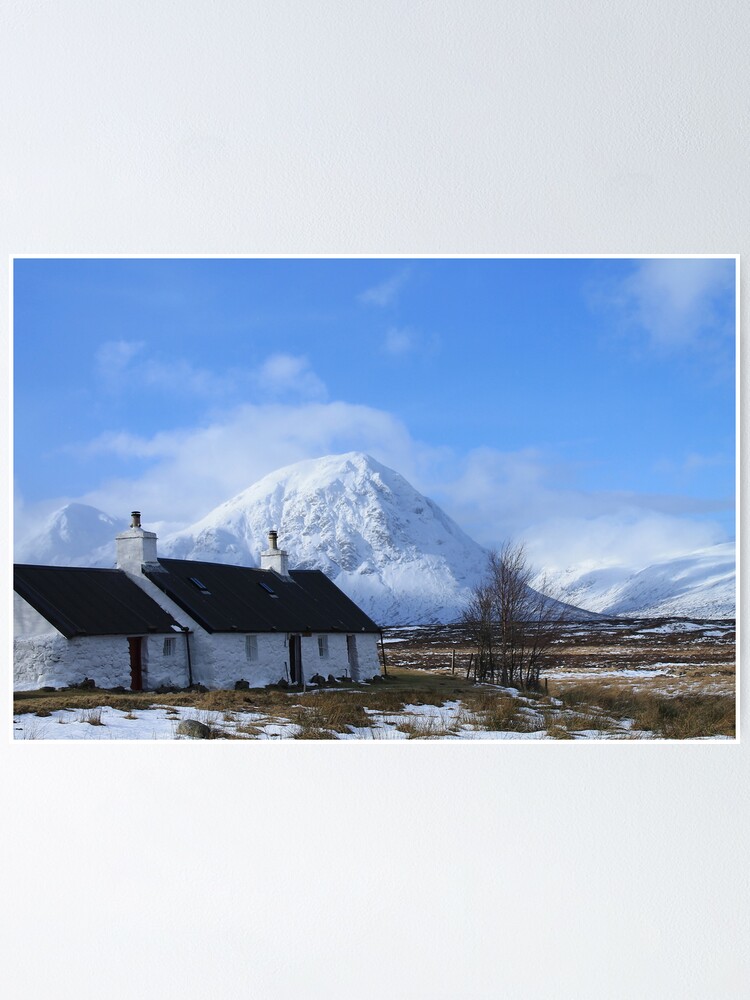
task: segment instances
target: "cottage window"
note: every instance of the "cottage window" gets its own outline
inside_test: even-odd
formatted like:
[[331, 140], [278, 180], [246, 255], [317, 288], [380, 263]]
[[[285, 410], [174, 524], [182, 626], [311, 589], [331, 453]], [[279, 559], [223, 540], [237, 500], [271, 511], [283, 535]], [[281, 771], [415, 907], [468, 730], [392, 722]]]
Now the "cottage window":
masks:
[[176, 646], [176, 638], [165, 638], [163, 642], [163, 656], [173, 656], [175, 652]]
[[258, 658], [258, 643], [256, 635], [245, 635], [245, 649], [246, 659], [249, 661], [256, 661]]
[[318, 640], [319, 654], [321, 658], [328, 658], [329, 654], [328, 639], [328, 635], [319, 635]]

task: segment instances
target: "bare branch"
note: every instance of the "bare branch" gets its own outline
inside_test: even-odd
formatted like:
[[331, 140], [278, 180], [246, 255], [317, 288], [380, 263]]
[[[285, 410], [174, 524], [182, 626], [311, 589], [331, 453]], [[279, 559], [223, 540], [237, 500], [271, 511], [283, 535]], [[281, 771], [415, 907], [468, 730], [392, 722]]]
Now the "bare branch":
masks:
[[462, 620], [477, 645], [474, 673], [477, 680], [494, 680], [497, 674], [502, 685], [538, 689], [540, 674], [550, 647], [558, 636], [563, 616], [561, 605], [542, 590], [530, 588], [531, 570], [522, 544], [507, 540], [500, 549], [489, 551], [486, 577], [474, 588]]

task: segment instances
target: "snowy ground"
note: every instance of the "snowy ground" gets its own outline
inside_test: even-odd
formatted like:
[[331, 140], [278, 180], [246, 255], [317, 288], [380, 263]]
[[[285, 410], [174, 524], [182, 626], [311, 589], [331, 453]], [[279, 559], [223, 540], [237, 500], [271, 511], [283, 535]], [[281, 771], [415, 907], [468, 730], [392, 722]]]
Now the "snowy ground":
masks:
[[[231, 713], [231, 718], [184, 708], [155, 708], [127, 713], [105, 706], [95, 710], [67, 710], [54, 712], [48, 717], [40, 718], [30, 714], [18, 715], [14, 721], [14, 735], [15, 739], [64, 740], [178, 740], [191, 739], [177, 734], [178, 723], [184, 719], [195, 719], [231, 737], [262, 740], [295, 738], [300, 733], [300, 726], [284, 720], [273, 721], [254, 713]], [[544, 729], [528, 732], [485, 731], [473, 728], [467, 718], [463, 716], [460, 702], [448, 702], [441, 706], [406, 706], [402, 713], [370, 712], [371, 724], [367, 727], [348, 726], [348, 732], [333, 735], [331, 739], [368, 740], [409, 739], [412, 733], [421, 731], [422, 738], [465, 739], [543, 739], [547, 734]], [[412, 732], [404, 732], [396, 727], [406, 720]], [[581, 738], [596, 734], [589, 731], [580, 733]]]
[[[160, 707], [126, 712], [107, 706], [93, 709], [69, 709], [52, 712], [48, 717], [38, 717], [30, 713], [16, 716], [13, 723], [14, 738], [21, 740], [165, 740], [169, 741], [191, 739], [178, 733], [179, 723], [184, 720], [196, 720], [209, 727], [214, 738], [274, 740], [297, 738], [301, 731], [300, 726], [282, 717], [273, 717], [251, 712], [207, 712], [179, 706]], [[527, 731], [486, 729], [459, 700], [447, 701], [441, 705], [406, 705], [399, 712], [383, 712], [368, 709], [369, 726], [347, 726], [345, 732], [331, 734], [330, 740], [403, 740], [412, 738], [451, 740], [538, 740], [550, 737], [546, 726], [555, 713], [538, 711], [532, 702], [527, 703], [514, 689], [507, 689], [506, 693], [517, 699], [528, 726]], [[624, 719], [611, 731], [582, 726], [571, 732], [572, 739], [652, 738], [652, 733], [632, 730], [630, 720]]]

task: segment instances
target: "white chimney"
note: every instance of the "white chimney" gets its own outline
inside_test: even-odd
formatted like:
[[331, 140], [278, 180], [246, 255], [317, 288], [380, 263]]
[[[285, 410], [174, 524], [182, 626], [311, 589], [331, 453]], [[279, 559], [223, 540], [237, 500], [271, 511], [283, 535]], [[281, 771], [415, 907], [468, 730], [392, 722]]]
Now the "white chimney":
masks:
[[288, 555], [286, 551], [278, 548], [277, 543], [278, 533], [274, 530], [270, 530], [268, 534], [269, 547], [266, 551], [261, 553], [261, 569], [266, 570], [271, 570], [282, 576], [289, 577], [288, 562]]
[[116, 536], [116, 562], [117, 568], [133, 574], [141, 575], [144, 565], [157, 565], [157, 534], [142, 529], [139, 510], [131, 513], [132, 518], [130, 528]]

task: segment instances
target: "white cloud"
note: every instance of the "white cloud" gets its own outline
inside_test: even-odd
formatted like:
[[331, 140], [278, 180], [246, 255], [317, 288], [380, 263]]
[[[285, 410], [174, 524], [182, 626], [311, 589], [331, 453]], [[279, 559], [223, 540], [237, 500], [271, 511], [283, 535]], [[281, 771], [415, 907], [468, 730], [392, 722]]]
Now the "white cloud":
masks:
[[415, 347], [415, 338], [414, 331], [407, 327], [392, 327], [387, 330], [384, 345], [385, 351], [391, 355], [400, 356], [410, 352]]
[[733, 302], [731, 294], [734, 272], [734, 260], [713, 258], [666, 258], [637, 261], [634, 272], [618, 286], [608, 303], [620, 309], [630, 325], [645, 331], [652, 346], [669, 351], [724, 341], [734, 336], [734, 325], [727, 319], [726, 310]]
[[727, 540], [717, 524], [646, 509], [623, 507], [594, 517], [554, 517], [531, 526], [522, 533], [531, 563], [548, 570], [565, 569], [574, 566], [620, 566], [637, 570], [657, 561], [674, 557]]
[[132, 361], [145, 345], [145, 341], [136, 341], [118, 340], [103, 343], [96, 352], [95, 357], [97, 371], [100, 376], [115, 381], [119, 380]]
[[257, 369], [231, 368], [221, 372], [198, 367], [179, 357], [168, 359], [149, 356], [144, 353], [145, 342], [120, 340], [103, 343], [95, 357], [97, 373], [105, 383], [107, 393], [120, 390], [132, 393], [144, 390], [158, 390], [163, 393], [187, 394], [211, 402], [251, 391], [265, 399], [293, 398], [308, 400], [321, 400], [326, 398], [326, 386], [312, 370], [306, 357], [280, 353], [269, 356]]
[[683, 467], [686, 473], [690, 473], [703, 470], [707, 468], [715, 468], [728, 465], [732, 460], [727, 456], [723, 454], [705, 455], [697, 453], [690, 453], [685, 459]]
[[481, 544], [493, 547], [510, 538], [524, 540], [531, 562], [550, 569], [588, 563], [605, 564], [641, 568], [652, 562], [726, 540], [726, 534], [716, 520], [704, 519], [716, 514], [721, 502], [693, 500], [689, 498], [621, 492], [589, 492], [574, 488], [575, 470], [532, 448], [510, 454], [481, 447], [465, 457], [459, 475], [436, 488], [438, 502]]
[[404, 269], [385, 281], [362, 292], [358, 297], [360, 302], [381, 307], [388, 306], [394, 302], [409, 276], [409, 269]]
[[140, 508], [150, 520], [187, 524], [208, 512], [212, 507], [238, 493], [269, 472], [302, 459], [351, 450], [363, 450], [410, 476], [418, 466], [420, 448], [399, 420], [382, 410], [341, 402], [297, 404], [244, 404], [203, 426], [141, 439], [122, 434], [99, 437], [88, 445], [89, 450], [129, 458], [140, 457], [149, 462], [149, 468], [136, 478], [113, 478], [80, 499], [113, 514]]
[[182, 395], [186, 393], [206, 399], [220, 398], [226, 394], [235, 391], [246, 378], [235, 369], [222, 374], [217, 374], [206, 369], [197, 368], [183, 359], [176, 359], [171, 361], [150, 360], [144, 364], [139, 374], [144, 386], [162, 391], [171, 391]]
[[324, 400], [327, 395], [326, 386], [310, 367], [309, 360], [304, 357], [280, 353], [269, 356], [255, 375], [255, 382], [263, 395], [275, 398], [291, 394], [300, 398], [312, 400]]
[[126, 459], [146, 459], [165, 458], [173, 455], [178, 441], [189, 438], [191, 431], [161, 432], [149, 438], [125, 432], [105, 432], [89, 442], [70, 446], [67, 450], [80, 457], [86, 458], [105, 455]]
[[96, 374], [104, 381], [107, 393], [120, 390], [131, 393], [146, 389], [157, 389], [162, 392], [187, 393], [207, 399], [225, 396], [248, 382], [248, 374], [234, 368], [219, 374], [206, 369], [198, 368], [181, 358], [167, 359], [150, 357], [144, 354], [145, 341], [118, 340], [103, 343], [96, 352], [95, 359]]
[[422, 356], [435, 355], [440, 349], [440, 339], [437, 335], [425, 333], [408, 326], [400, 327], [392, 326], [387, 329], [383, 343], [383, 351], [395, 358], [402, 358], [410, 354], [418, 354]]
[[726, 454], [720, 453], [709, 455], [692, 452], [679, 459], [662, 459], [653, 464], [656, 472], [687, 480], [696, 473], [700, 473], [708, 469], [717, 469], [729, 467], [733, 464], [734, 459]]

